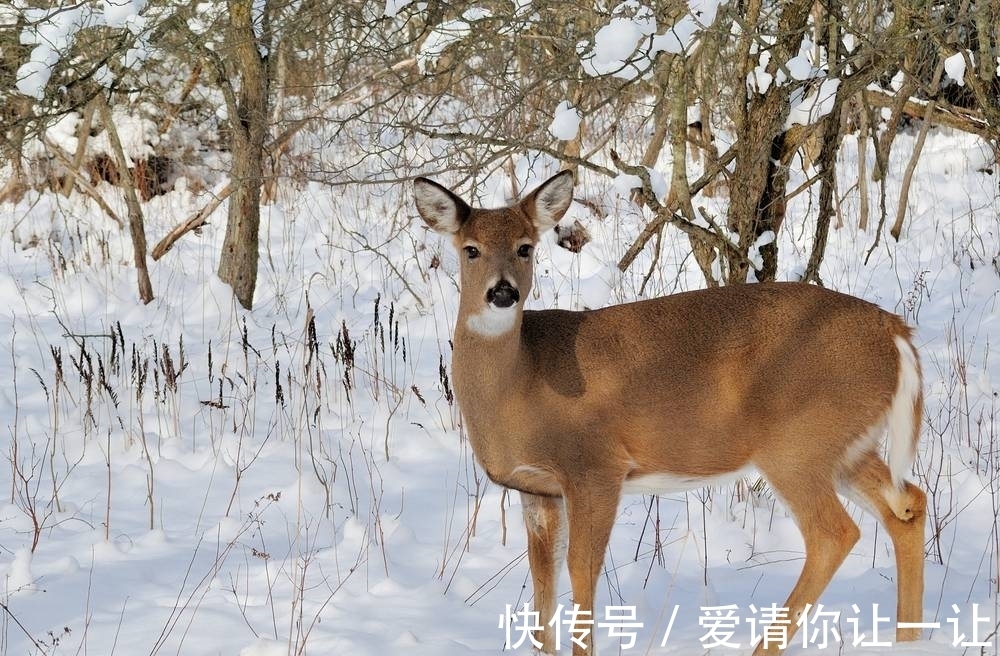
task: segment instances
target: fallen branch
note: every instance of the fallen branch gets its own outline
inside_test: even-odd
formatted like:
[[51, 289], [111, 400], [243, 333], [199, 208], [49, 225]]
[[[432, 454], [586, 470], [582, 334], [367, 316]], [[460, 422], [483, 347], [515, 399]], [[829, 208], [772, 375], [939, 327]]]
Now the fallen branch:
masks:
[[158, 242], [151, 252], [151, 256], [154, 261], [159, 260], [173, 245], [179, 239], [185, 234], [208, 224], [208, 217], [232, 194], [233, 186], [228, 183], [225, 188], [218, 194], [204, 207], [185, 221], [172, 229]]
[[[928, 121], [933, 125], [953, 128], [968, 133], [977, 135], [986, 139], [995, 139], [998, 135], [998, 129], [990, 124], [979, 112], [943, 103], [939, 99], [933, 103], [933, 109], [929, 110], [930, 103], [910, 98], [903, 105], [901, 113], [911, 118]], [[898, 100], [895, 95], [872, 88], [866, 88], [863, 93], [863, 97], [866, 104], [880, 108], [891, 107]]]

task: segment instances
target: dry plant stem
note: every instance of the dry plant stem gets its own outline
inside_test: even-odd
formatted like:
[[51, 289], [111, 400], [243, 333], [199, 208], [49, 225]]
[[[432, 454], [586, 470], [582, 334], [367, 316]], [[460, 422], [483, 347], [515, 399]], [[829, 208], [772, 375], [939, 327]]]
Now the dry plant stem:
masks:
[[17, 378], [16, 376], [17, 368], [14, 345], [16, 334], [16, 330], [12, 330], [10, 338], [11, 340], [11, 348], [10, 352], [12, 365], [13, 377], [14, 411], [13, 424], [11, 432], [11, 442], [9, 450], [9, 456], [12, 470], [10, 494], [10, 503], [14, 505], [16, 496], [16, 485], [18, 468], [19, 446], [20, 405], [18, 401]]
[[110, 523], [112, 484], [111, 453], [111, 435], [110, 430], [107, 433], [105, 459], [106, 473], [106, 503], [105, 507], [104, 536], [106, 542], [110, 541]]
[[[52, 399], [52, 438], [53, 446], [49, 454], [49, 465], [52, 488], [52, 496], [57, 512], [63, 512], [63, 508], [59, 494], [59, 487], [55, 472], [56, 439], [60, 435], [59, 406], [60, 408], [61, 367], [56, 373], [56, 380], [53, 386]], [[62, 447], [65, 455], [65, 440]]]
[[39, 654], [46, 654], [50, 653], [44, 644], [35, 639], [24, 625], [5, 603], [0, 602], [0, 607], [4, 612], [14, 623], [24, 635], [34, 646]]
[[[889, 232], [897, 242], [901, 233], [906, 212], [908, 195], [913, 175], [919, 160], [931, 122], [931, 118], [934, 114], [937, 106], [937, 100], [932, 98], [927, 104], [923, 116], [923, 120], [909, 161], [901, 182], [901, 189], [894, 223]], [[933, 76], [932, 87], [936, 88], [940, 83], [944, 70], [944, 60], [938, 63]]]
[[306, 652], [306, 645], [309, 637], [312, 631], [319, 622], [324, 611], [337, 593], [358, 570], [365, 560], [364, 551], [359, 551], [358, 555], [353, 565], [349, 570], [347, 576], [337, 581], [337, 584], [330, 590], [329, 594], [324, 600], [316, 609], [308, 626], [302, 631], [303, 624], [298, 627], [302, 639], [297, 650], [295, 652], [297, 656], [303, 656]]
[[202, 577], [186, 595], [185, 590], [192, 575], [192, 571], [200, 550], [203, 545], [204, 538], [199, 539], [189, 561], [169, 615], [149, 652], [149, 656], [154, 656], [164, 647], [169, 636], [173, 633], [186, 611], [192, 611], [192, 616], [196, 613], [197, 607], [206, 594], [212, 589], [211, 583], [217, 576], [223, 564], [228, 558], [231, 552], [238, 544], [242, 544], [245, 536], [253, 526], [258, 525], [259, 517], [279, 499], [276, 495], [270, 494], [259, 499], [254, 512], [250, 514], [233, 537], [225, 543], [217, 545], [216, 557]]
[[154, 531], [155, 525], [155, 518], [154, 471], [155, 473], [154, 463], [143, 426], [142, 411], [140, 407], [139, 420], [139, 427], [140, 439], [142, 444], [143, 454], [148, 467], [147, 478], [147, 500], [149, 507], [149, 529]]
[[133, 246], [139, 296], [143, 303], [147, 304], [153, 300], [153, 291], [146, 262], [147, 247], [144, 226], [144, 220], [131, 173], [108, 103], [101, 93], [95, 97], [111, 145], [118, 163], [120, 182], [128, 211], [128, 223]]
[[931, 123], [929, 119], [936, 106], [936, 102], [933, 98], [927, 104], [924, 118], [902, 180], [899, 198], [897, 204], [895, 220], [890, 230], [892, 236], [897, 242], [900, 237], [906, 213], [908, 195], [914, 172], [918, 163], [926, 138]]

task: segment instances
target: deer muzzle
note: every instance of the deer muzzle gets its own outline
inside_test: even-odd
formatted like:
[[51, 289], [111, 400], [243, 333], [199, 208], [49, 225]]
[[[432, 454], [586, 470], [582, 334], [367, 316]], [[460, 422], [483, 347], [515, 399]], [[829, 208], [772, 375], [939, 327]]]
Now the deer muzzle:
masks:
[[518, 290], [507, 280], [501, 279], [492, 287], [487, 290], [486, 299], [488, 303], [498, 308], [507, 308], [512, 306], [518, 302], [520, 297]]

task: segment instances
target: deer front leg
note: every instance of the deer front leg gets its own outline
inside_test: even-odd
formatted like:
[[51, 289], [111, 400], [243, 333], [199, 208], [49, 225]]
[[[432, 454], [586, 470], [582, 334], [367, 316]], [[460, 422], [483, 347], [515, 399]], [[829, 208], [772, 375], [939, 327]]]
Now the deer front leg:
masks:
[[558, 497], [547, 497], [521, 492], [522, 511], [527, 532], [528, 558], [533, 581], [534, 604], [542, 629], [534, 637], [542, 644], [541, 653], [555, 654], [555, 629], [548, 624], [554, 615], [558, 577], [565, 560], [567, 544], [567, 526], [564, 501]]
[[602, 567], [607, 546], [616, 515], [621, 489], [619, 479], [612, 485], [605, 479], [598, 482], [590, 481], [575, 482], [566, 492], [566, 505], [569, 530], [568, 562], [573, 594], [573, 603], [578, 606], [578, 613], [557, 618], [556, 622], [561, 622], [563, 641], [573, 640], [573, 656], [594, 655], [594, 638], [593, 633], [597, 619], [594, 606], [597, 580]]

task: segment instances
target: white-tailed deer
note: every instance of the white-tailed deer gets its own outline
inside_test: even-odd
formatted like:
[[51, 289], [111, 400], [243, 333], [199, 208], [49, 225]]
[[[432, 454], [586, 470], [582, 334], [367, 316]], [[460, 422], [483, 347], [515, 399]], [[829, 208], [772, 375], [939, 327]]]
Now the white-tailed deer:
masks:
[[[897, 562], [897, 641], [918, 639], [922, 614], [925, 493], [905, 480], [915, 456], [922, 410], [921, 371], [908, 328], [900, 318], [862, 300], [809, 285], [793, 283], [740, 285], [686, 293], [588, 311], [522, 310], [532, 284], [534, 248], [542, 232], [554, 226], [572, 204], [573, 176], [565, 171], [551, 178], [513, 207], [476, 210], [442, 186], [421, 177], [415, 181], [416, 207], [427, 226], [452, 238], [461, 256], [461, 292], [452, 363], [454, 387], [474, 453], [492, 481], [521, 492], [536, 607], [543, 626], [555, 610], [557, 577], [567, 548], [573, 600], [584, 611], [593, 611], [596, 586], [621, 494], [685, 489], [736, 476], [751, 468], [761, 473], [795, 518], [804, 538], [806, 563], [788, 599], [789, 639], [803, 610], [816, 601], [860, 535], [837, 495], [841, 491], [878, 517], [891, 537]], [[554, 652], [554, 630], [546, 626], [537, 637], [545, 652]], [[755, 654], [781, 653], [780, 644], [758, 644]], [[886, 462], [879, 453], [887, 429]]]

